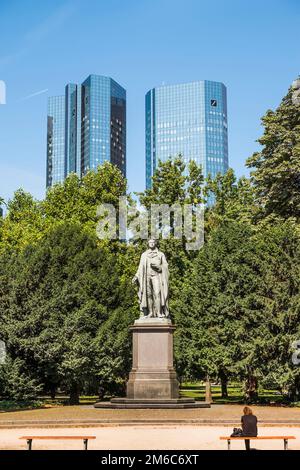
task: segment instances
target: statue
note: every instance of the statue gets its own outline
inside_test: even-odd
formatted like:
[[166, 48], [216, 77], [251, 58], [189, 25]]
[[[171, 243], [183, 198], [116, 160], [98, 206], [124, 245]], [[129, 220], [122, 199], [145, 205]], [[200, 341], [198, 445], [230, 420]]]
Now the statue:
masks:
[[297, 78], [292, 84], [292, 91], [293, 89], [292, 96], [292, 100], [293, 104], [297, 106], [300, 105], [300, 78]]
[[132, 281], [133, 283], [137, 283], [139, 287], [138, 294], [141, 314], [141, 318], [149, 318], [153, 317], [164, 318], [169, 318], [168, 300], [169, 282], [169, 275], [168, 264], [164, 253], [158, 250], [156, 239], [150, 239], [148, 242], [149, 249], [142, 254], [137, 272]]

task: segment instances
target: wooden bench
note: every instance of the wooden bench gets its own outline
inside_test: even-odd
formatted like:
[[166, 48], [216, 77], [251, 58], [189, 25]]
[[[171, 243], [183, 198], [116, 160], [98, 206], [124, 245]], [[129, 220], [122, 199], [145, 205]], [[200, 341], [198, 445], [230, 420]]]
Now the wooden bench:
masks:
[[288, 440], [293, 439], [295, 439], [295, 436], [260, 436], [254, 437], [248, 436], [238, 436], [234, 437], [222, 436], [221, 435], [220, 440], [227, 440], [228, 450], [232, 449], [231, 448], [231, 440], [243, 440], [247, 439], [252, 440], [283, 440], [284, 442], [284, 450], [288, 450]]
[[43, 436], [23, 436], [18, 439], [23, 439], [27, 441], [28, 450], [32, 450], [32, 443], [33, 439], [38, 440], [83, 440], [84, 451], [88, 449], [88, 440], [92, 439], [96, 439], [96, 436], [74, 436], [76, 435], [70, 436], [58, 436], [60, 435], [52, 436], [45, 435]]

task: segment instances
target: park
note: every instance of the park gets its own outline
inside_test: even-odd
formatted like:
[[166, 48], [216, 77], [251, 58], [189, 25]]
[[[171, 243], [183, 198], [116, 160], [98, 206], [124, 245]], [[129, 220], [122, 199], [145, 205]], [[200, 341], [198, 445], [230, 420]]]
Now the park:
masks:
[[268, 451], [275, 451], [283, 467], [300, 446], [300, 130], [299, 7], [295, 1], [178, 0], [112, 1], [55, 0], [0, 2], [0, 71], [0, 464], [51, 463], [75, 460], [80, 468], [94, 458], [95, 465], [119, 465], [131, 468], [139, 467], [139, 456], [147, 456], [146, 464], [203, 465], [204, 451], [215, 451], [209, 461], [241, 458], [248, 461], [262, 457], [269, 466]]
[[[290, 145], [282, 126], [287, 126], [297, 142], [300, 113], [291, 87], [278, 109], [264, 117], [263, 150], [248, 160], [247, 164], [254, 169], [252, 179], [236, 178], [233, 171], [204, 182], [200, 167], [193, 162], [186, 166], [180, 156], [160, 164], [153, 178], [152, 188], [139, 195], [140, 203], [150, 211], [152, 204], [204, 204], [208, 193], [215, 196], [215, 204], [205, 208], [204, 226], [205, 242], [200, 250], [186, 250], [185, 239], [173, 237], [175, 218], [170, 218], [169, 236], [148, 242], [135, 236], [134, 240], [100, 239], [95, 229], [99, 221], [98, 205], [103, 202], [117, 205], [125, 193], [129, 204], [134, 204], [126, 190], [126, 180], [117, 168], [107, 162], [81, 179], [73, 174], [49, 190], [44, 201], [37, 201], [28, 193], [18, 190], [7, 205], [7, 215], [2, 219], [0, 229], [0, 307], [2, 347], [0, 389], [0, 440], [2, 449], [26, 449], [29, 441], [33, 449], [66, 448], [82, 448], [81, 437], [90, 436], [89, 449], [166, 449], [170, 448], [225, 449], [227, 443], [219, 438], [231, 435], [233, 427], [239, 426], [244, 404], [251, 405], [258, 419], [259, 433], [255, 447], [265, 449], [300, 449], [300, 372], [298, 363], [299, 312], [299, 193], [292, 190], [299, 171], [299, 160], [273, 184], [273, 167], [280, 168], [281, 152], [292, 156]], [[230, 443], [232, 448], [241, 449], [244, 444], [241, 439]], [[167, 439], [160, 440], [160, 428], [168, 428]], [[267, 196], [270, 184], [278, 194], [277, 198]], [[275, 125], [279, 126], [276, 141], [272, 141]], [[69, 437], [67, 443], [58, 436]]]

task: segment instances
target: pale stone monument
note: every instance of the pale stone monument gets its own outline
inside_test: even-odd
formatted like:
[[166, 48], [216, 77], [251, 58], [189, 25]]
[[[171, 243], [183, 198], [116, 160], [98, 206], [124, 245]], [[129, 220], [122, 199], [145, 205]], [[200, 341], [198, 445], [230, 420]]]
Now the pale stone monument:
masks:
[[138, 285], [138, 296], [140, 308], [140, 316], [130, 328], [133, 335], [133, 358], [132, 367], [127, 384], [127, 398], [113, 398], [110, 403], [97, 403], [94, 407], [127, 408], [183, 408], [210, 407], [210, 403], [202, 402], [197, 402], [193, 399], [185, 399], [179, 398], [179, 387], [173, 363], [173, 335], [176, 328], [170, 318], [168, 302], [169, 296], [169, 272], [168, 265], [165, 255], [158, 248], [156, 239], [149, 239], [148, 248], [141, 256], [139, 266], [132, 282]]
[[131, 399], [177, 399], [179, 395], [177, 378], [173, 365], [173, 333], [175, 329], [170, 320], [168, 304], [169, 292], [169, 272], [168, 265], [165, 255], [158, 249], [156, 240], [150, 239], [148, 243], [148, 249], [142, 254], [137, 272], [133, 279], [133, 283], [138, 283], [138, 296], [140, 307], [140, 317], [131, 328], [133, 335], [133, 365], [127, 386], [127, 397]]
[[150, 239], [148, 243], [149, 249], [142, 254], [137, 272], [133, 279], [133, 283], [138, 283], [138, 296], [140, 305], [141, 319], [142, 320], [150, 318], [169, 318], [168, 298], [169, 296], [169, 275], [168, 264], [165, 255], [157, 249], [157, 243], [155, 239]]
[[294, 80], [292, 84], [292, 101], [294, 105], [299, 106], [300, 104], [300, 78]]
[[5, 344], [1, 339], [0, 342], [0, 364], [4, 364], [6, 355], [6, 351]]

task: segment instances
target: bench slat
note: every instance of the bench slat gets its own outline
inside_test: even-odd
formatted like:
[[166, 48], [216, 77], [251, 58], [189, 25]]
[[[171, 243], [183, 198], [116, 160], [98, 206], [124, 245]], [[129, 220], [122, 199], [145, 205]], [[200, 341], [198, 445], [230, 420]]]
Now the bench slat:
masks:
[[296, 437], [294, 436], [259, 436], [255, 437], [249, 436], [237, 436], [233, 437], [227, 436], [229, 437], [222, 436], [221, 435], [220, 440], [242, 440], [247, 439], [256, 440], [260, 440], [267, 439], [265, 440], [276, 439], [281, 439], [279, 440], [288, 439], [296, 439]]
[[96, 436], [23, 436], [18, 439], [25, 439], [27, 440], [32, 439], [30, 440], [36, 439], [40, 439], [38, 440], [45, 439], [53, 440], [60, 439], [75, 439], [79, 440], [88, 439], [96, 439]]

